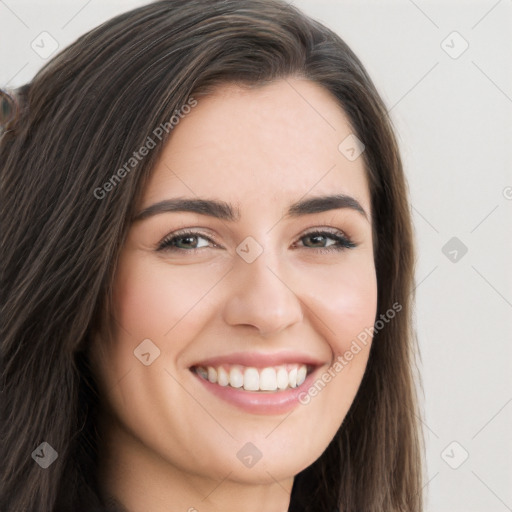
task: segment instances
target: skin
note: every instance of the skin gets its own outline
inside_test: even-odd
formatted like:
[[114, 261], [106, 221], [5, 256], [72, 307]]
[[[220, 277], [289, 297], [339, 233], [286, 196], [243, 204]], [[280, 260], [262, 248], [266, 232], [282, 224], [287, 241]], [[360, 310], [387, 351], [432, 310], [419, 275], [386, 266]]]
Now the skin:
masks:
[[[366, 367], [370, 342], [306, 405], [298, 405], [291, 413], [263, 415], [245, 412], [211, 394], [189, 369], [190, 364], [210, 357], [245, 351], [268, 353], [290, 350], [308, 354], [322, 362], [320, 376], [366, 327], [374, 325], [378, 289], [373, 258], [370, 194], [362, 157], [350, 162], [337, 147], [352, 131], [346, 116], [329, 92], [308, 80], [290, 78], [251, 90], [225, 84], [212, 95], [198, 98], [198, 105], [176, 126], [144, 192], [140, 210], [165, 199], [180, 197], [219, 199], [241, 208], [241, 220], [232, 222], [190, 212], [166, 212], [133, 223], [120, 257], [114, 292], [116, 335], [111, 346], [99, 337], [92, 350], [105, 408], [100, 422], [103, 444], [100, 451], [100, 480], [104, 495], [112, 495], [131, 512], [287, 511], [294, 476], [315, 461], [333, 438], [352, 403]], [[353, 196], [366, 211], [368, 218], [350, 207], [287, 219], [282, 216], [290, 204], [303, 198], [336, 193]], [[334, 245], [333, 239], [315, 241], [304, 236], [312, 227], [343, 231], [358, 246], [322, 254], [316, 248]], [[181, 238], [181, 253], [155, 250], [164, 237], [186, 227], [202, 233], [188, 245], [204, 247], [194, 254]], [[147, 367], [134, 356], [134, 349], [148, 337], [160, 349], [160, 355]], [[248, 263], [237, 254], [236, 247], [249, 235], [265, 250], [254, 262]], [[252, 468], [245, 467], [235, 455], [249, 441], [263, 454]]]

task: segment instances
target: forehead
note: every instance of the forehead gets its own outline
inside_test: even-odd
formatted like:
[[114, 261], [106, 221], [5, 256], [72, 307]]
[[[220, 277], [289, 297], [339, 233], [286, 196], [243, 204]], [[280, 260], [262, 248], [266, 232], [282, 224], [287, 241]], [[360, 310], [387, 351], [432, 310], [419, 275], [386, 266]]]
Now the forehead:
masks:
[[223, 85], [207, 96], [196, 96], [197, 104], [175, 127], [150, 180], [144, 195], [143, 205], [177, 196], [214, 196], [230, 202], [248, 206], [252, 203], [261, 208], [285, 197], [295, 201], [307, 194], [315, 195], [340, 193], [353, 196], [370, 211], [368, 187], [363, 159], [349, 160], [338, 147], [353, 131], [348, 118], [333, 96], [323, 87], [307, 80], [287, 78], [264, 86], [249, 88], [231, 84]]

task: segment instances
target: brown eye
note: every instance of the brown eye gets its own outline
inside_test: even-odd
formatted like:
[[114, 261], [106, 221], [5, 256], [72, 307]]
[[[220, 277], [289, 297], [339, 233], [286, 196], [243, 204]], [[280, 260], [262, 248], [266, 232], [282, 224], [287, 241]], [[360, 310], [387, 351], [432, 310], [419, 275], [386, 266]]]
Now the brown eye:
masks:
[[312, 249], [316, 249], [324, 252], [339, 251], [356, 247], [356, 246], [347, 236], [340, 232], [320, 231], [313, 231], [301, 237], [301, 240], [312, 240], [314, 244], [323, 244], [326, 240], [330, 239], [336, 242], [327, 246], [323, 245], [319, 247], [311, 247]]
[[174, 251], [191, 251], [200, 250], [206, 246], [197, 247], [197, 240], [200, 239], [206, 240], [214, 245], [215, 245], [212, 240], [201, 233], [192, 231], [187, 231], [183, 232], [175, 233], [172, 236], [166, 237], [159, 245], [157, 250]]

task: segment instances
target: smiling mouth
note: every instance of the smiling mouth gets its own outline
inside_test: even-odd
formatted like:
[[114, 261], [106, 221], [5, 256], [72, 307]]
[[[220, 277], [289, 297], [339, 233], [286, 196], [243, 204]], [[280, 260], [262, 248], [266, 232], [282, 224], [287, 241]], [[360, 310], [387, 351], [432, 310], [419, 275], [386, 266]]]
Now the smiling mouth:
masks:
[[224, 364], [217, 366], [194, 366], [189, 369], [204, 380], [208, 381], [219, 386], [237, 389], [247, 391], [267, 393], [275, 393], [296, 388], [302, 384], [306, 378], [313, 370], [314, 366], [303, 364], [293, 363], [261, 368], [239, 365]]

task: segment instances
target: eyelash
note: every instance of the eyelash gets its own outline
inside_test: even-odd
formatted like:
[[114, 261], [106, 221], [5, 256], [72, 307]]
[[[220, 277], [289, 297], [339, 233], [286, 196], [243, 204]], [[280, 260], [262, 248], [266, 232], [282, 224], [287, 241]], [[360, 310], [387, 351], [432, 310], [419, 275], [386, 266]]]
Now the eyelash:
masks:
[[[327, 247], [315, 247], [309, 248], [324, 254], [341, 251], [348, 249], [355, 248], [358, 244], [353, 243], [350, 238], [341, 232], [340, 231], [334, 232], [323, 230], [318, 230], [304, 234], [299, 240], [309, 237], [325, 236], [325, 237], [336, 241], [338, 243]], [[156, 251], [182, 252], [189, 252], [194, 253], [206, 247], [186, 249], [173, 246], [174, 242], [181, 239], [189, 237], [198, 237], [203, 238], [214, 244], [216, 243], [202, 233], [190, 230], [186, 230], [171, 234], [160, 242]]]

